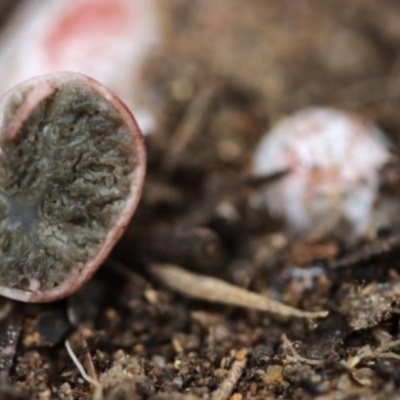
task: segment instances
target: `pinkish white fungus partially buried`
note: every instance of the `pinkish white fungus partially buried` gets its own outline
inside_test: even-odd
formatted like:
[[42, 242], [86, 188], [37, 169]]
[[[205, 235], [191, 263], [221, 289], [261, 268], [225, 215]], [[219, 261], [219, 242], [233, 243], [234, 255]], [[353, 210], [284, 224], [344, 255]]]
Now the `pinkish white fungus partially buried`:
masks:
[[5, 94], [0, 101], [0, 295], [23, 301], [46, 302], [65, 297], [78, 289], [90, 278], [107, 256], [129, 222], [140, 197], [145, 173], [145, 149], [141, 134], [132, 115], [121, 101], [107, 89], [96, 81], [77, 73], [61, 72], [35, 78], [18, 85]]
[[337, 228], [346, 227], [348, 236], [354, 238], [373, 233], [380, 227], [390, 227], [398, 217], [400, 209], [400, 203], [397, 198], [385, 195], [379, 191], [382, 183], [381, 170], [391, 160], [390, 143], [382, 132], [372, 123], [359, 116], [329, 108], [316, 107], [302, 110], [284, 119], [272, 128], [262, 139], [256, 151], [253, 161], [253, 173], [257, 176], [269, 175], [281, 171], [288, 171], [285, 176], [273, 183], [266, 185], [260, 194], [260, 200], [267, 205], [271, 215], [283, 218], [290, 232], [298, 234], [316, 233], [325, 234], [336, 232]]

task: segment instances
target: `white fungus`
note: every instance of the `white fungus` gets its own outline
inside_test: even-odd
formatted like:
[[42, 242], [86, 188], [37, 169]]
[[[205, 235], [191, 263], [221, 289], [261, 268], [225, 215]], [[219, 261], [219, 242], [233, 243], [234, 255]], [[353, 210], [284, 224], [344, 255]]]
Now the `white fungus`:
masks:
[[312, 233], [329, 233], [340, 227], [346, 226], [350, 235], [354, 237], [370, 234], [379, 227], [388, 225], [395, 214], [399, 214], [398, 200], [385, 197], [380, 193], [380, 170], [390, 159], [389, 142], [381, 131], [371, 123], [358, 116], [328, 108], [308, 108], [284, 119], [272, 128], [262, 139], [255, 153], [253, 161], [253, 172], [256, 177], [265, 176], [287, 169], [287, 174], [273, 183], [267, 184], [261, 188], [259, 200], [267, 206], [271, 215], [282, 218], [286, 223], [289, 232], [297, 234]]

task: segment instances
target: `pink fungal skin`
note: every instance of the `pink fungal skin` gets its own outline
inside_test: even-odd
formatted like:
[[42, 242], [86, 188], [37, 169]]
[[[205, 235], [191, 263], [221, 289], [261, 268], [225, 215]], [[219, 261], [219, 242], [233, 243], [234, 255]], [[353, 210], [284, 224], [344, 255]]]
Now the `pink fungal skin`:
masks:
[[[92, 78], [73, 72], [58, 72], [33, 78], [15, 87], [3, 95], [0, 101], [0, 135], [4, 135], [11, 140], [18, 135], [19, 130], [38, 104], [48, 97], [52, 95], [60, 84], [67, 83], [71, 80], [80, 80], [83, 84], [88, 85], [102, 97], [108, 101], [117, 110], [125, 125], [129, 127], [129, 131], [133, 139], [133, 146], [132, 150], [137, 156], [137, 165], [131, 177], [131, 184], [130, 193], [113, 226], [108, 232], [102, 245], [96, 256], [84, 265], [77, 266], [71, 274], [61, 283], [57, 286], [48, 290], [42, 291], [36, 288], [36, 283], [32, 281], [29, 290], [22, 290], [9, 287], [0, 286], [0, 295], [13, 299], [25, 302], [32, 302], [39, 303], [50, 302], [64, 298], [74, 293], [87, 282], [101, 265], [109, 254], [115, 244], [124, 232], [130, 221], [141, 197], [145, 178], [146, 156], [146, 151], [143, 137], [133, 116], [127, 107], [117, 96], [104, 86]], [[3, 113], [4, 106], [10, 97], [29, 86], [33, 88], [29, 93], [20, 107], [17, 111], [13, 120], [5, 126], [5, 121]], [[0, 146], [0, 155], [2, 150]]]
[[150, 112], [138, 106], [137, 88], [141, 80], [141, 69], [145, 59], [157, 45], [159, 40], [157, 6], [153, 0], [30, 0], [23, 3], [6, 27], [0, 40], [0, 93], [29, 78], [48, 73], [67, 70], [81, 73], [94, 78], [111, 89], [133, 109], [143, 132], [147, 133], [154, 125], [153, 117]]
[[308, 108], [284, 119], [272, 128], [262, 139], [255, 153], [253, 161], [253, 173], [258, 176], [266, 175], [286, 169], [289, 173], [277, 182], [266, 186], [260, 195], [261, 203], [266, 204], [272, 216], [281, 217], [286, 223], [289, 232], [296, 234], [330, 233], [346, 222], [349, 235], [355, 238], [370, 234], [381, 225], [390, 225], [393, 217], [400, 211], [397, 199], [386, 198], [379, 193], [381, 168], [390, 160], [389, 142], [380, 130], [371, 123], [355, 115], [328, 108]]

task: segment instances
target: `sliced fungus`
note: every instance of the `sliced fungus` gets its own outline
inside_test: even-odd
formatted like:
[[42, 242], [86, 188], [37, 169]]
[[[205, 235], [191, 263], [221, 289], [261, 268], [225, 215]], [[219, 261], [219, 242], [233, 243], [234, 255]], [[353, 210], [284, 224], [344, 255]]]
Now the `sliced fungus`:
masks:
[[101, 248], [110, 229], [117, 220], [131, 190], [133, 173], [138, 163], [137, 155], [134, 151], [134, 138], [128, 126], [112, 103], [81, 79], [73, 79], [69, 82], [64, 81], [55, 88], [51, 94], [38, 103], [22, 122], [15, 136], [9, 138], [8, 129], [26, 100], [26, 95], [11, 95], [6, 107], [0, 141], [0, 285], [25, 290], [37, 286], [43, 291], [56, 286], [64, 281], [74, 268], [82, 268]]

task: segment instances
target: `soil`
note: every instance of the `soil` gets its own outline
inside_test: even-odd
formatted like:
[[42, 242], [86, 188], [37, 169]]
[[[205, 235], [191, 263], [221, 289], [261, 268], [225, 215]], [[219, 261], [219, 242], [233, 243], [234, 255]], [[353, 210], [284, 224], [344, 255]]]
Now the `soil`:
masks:
[[[268, 128], [282, 116], [309, 105], [325, 105], [356, 112], [376, 122], [391, 138], [396, 145], [400, 143], [400, 3], [396, 0], [304, 0], [218, 0], [161, 0], [164, 46], [150, 57], [144, 71], [144, 101], [158, 114], [158, 130], [146, 138], [148, 149], [148, 178], [142, 201], [128, 232], [96, 277], [77, 294], [63, 301], [47, 305], [26, 305], [3, 300], [0, 310], [0, 399], [11, 399], [201, 399], [396, 399], [400, 392], [400, 278], [400, 241], [397, 226], [356, 243], [343, 237], [289, 238], [279, 223], [249, 207], [249, 199], [257, 188], [248, 178], [251, 158], [258, 141]], [[191, 299], [156, 280], [147, 267], [165, 262], [176, 264], [202, 277], [207, 275], [262, 294], [297, 308], [310, 311], [329, 310], [328, 317], [313, 320], [278, 316], [265, 312]], [[66, 341], [96, 384], [86, 382], [64, 345]]]

